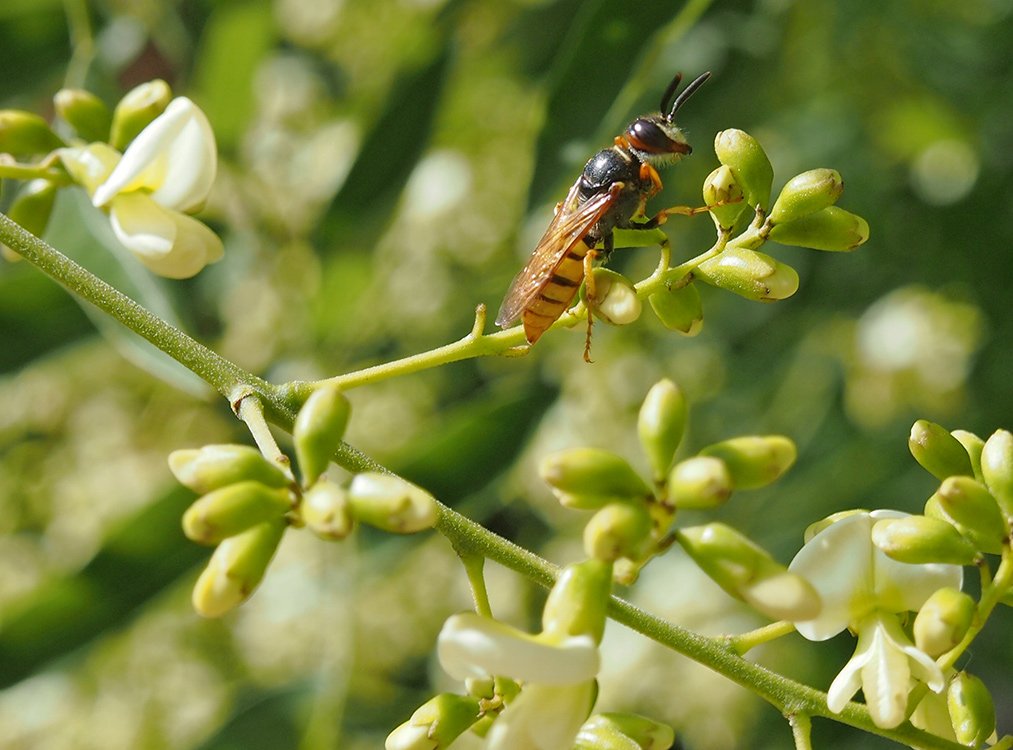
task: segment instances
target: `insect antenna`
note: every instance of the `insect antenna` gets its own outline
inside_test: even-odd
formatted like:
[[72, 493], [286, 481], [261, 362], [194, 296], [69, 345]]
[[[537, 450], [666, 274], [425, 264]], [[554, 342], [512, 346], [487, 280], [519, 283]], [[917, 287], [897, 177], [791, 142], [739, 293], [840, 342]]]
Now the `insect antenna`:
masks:
[[662, 113], [669, 109], [669, 104], [677, 89], [682, 79], [682, 73], [680, 72], [676, 74], [671, 82], [665, 90], [663, 94], [659, 108]]
[[[674, 100], [670, 111], [666, 116], [667, 121], [672, 122], [675, 115], [688, 98], [700, 88], [710, 76], [711, 72], [705, 72], [690, 83], [687, 86]], [[678, 75], [673, 83], [677, 83], [680, 78]], [[670, 96], [669, 92], [666, 92], [666, 99]]]

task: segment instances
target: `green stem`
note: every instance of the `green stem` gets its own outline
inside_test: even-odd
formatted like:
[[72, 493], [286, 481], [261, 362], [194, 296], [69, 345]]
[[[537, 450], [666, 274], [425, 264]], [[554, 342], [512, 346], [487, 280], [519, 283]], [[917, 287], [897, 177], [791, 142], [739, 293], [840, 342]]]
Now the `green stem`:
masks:
[[812, 750], [811, 733], [811, 719], [809, 715], [802, 713], [794, 713], [788, 716], [792, 732], [796, 750]]
[[33, 164], [9, 163], [0, 163], [0, 180], [5, 178], [26, 181], [40, 178], [45, 179], [58, 186], [70, 185], [72, 182], [68, 175], [60, 169], [54, 168], [45, 163]]
[[272, 434], [264, 413], [263, 404], [258, 397], [251, 394], [242, 398], [235, 412], [246, 425], [259, 449], [265, 458], [279, 466], [294, 483], [295, 478], [292, 472], [290, 459], [281, 450]]
[[729, 636], [724, 639], [737, 654], [743, 655], [758, 646], [784, 636], [795, 632], [795, 627], [792, 622], [780, 621], [737, 635]]
[[493, 617], [484, 575], [485, 557], [459, 551], [458, 553], [467, 575], [471, 589], [476, 612], [481, 616]]

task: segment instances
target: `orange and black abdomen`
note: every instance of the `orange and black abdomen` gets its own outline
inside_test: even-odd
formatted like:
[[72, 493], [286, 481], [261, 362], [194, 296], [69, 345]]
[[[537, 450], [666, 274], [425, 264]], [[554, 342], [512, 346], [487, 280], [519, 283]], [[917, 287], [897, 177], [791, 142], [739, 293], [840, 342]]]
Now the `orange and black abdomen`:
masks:
[[582, 240], [577, 242], [563, 255], [542, 287], [523, 310], [522, 319], [526, 340], [533, 345], [551, 325], [568, 309], [579, 289], [584, 275], [584, 258], [591, 247]]

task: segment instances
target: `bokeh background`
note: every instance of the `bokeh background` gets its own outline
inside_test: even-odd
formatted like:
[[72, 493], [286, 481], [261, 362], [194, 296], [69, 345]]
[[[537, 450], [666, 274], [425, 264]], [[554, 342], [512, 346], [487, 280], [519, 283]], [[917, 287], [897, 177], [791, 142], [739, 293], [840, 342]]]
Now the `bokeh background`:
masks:
[[[764, 306], [704, 288], [705, 326], [690, 340], [665, 330], [648, 312], [628, 329], [596, 328], [593, 366], [581, 362], [582, 332], [549, 334], [528, 357], [465, 362], [355, 390], [350, 442], [491, 528], [560, 563], [578, 558], [580, 514], [561, 511], [535, 477], [533, 463], [548, 449], [585, 444], [611, 448], [638, 462], [634, 414], [649, 385], [673, 377], [694, 402], [686, 452], [735, 434], [782, 432], [798, 441], [799, 463], [776, 487], [739, 495], [717, 514], [789, 561], [807, 524], [841, 508], [889, 507], [916, 512], [935, 487], [906, 451], [908, 428], [920, 416], [985, 435], [1013, 424], [1013, 174], [1013, 4], [1008, 0], [857, 2], [618, 2], [567, 0], [6, 0], [0, 4], [0, 105], [52, 114], [51, 95], [65, 85], [86, 86], [113, 103], [133, 85], [160, 76], [205, 108], [220, 140], [221, 174], [204, 217], [226, 239], [226, 259], [189, 282], [155, 280], [111, 246], [101, 218], [66, 191], [46, 236], [54, 245], [242, 365], [275, 381], [330, 375], [434, 347], [466, 334], [479, 302], [493, 309], [584, 161], [635, 115], [652, 108], [674, 71], [715, 73], [680, 115], [696, 152], [665, 178], [656, 206], [698, 202], [701, 180], [715, 167], [712, 136], [728, 126], [746, 129], [765, 144], [779, 184], [806, 168], [833, 166], [845, 176], [844, 207], [868, 218], [872, 239], [855, 254], [831, 254], [767, 245], [803, 277], [798, 295]], [[290, 533], [260, 590], [247, 605], [220, 621], [203, 621], [189, 607], [189, 591], [208, 552], [184, 540], [177, 519], [192, 497], [173, 483], [164, 458], [174, 448], [248, 439], [221, 399], [24, 263], [4, 263], [0, 271], [0, 742], [3, 748], [379, 748], [386, 733], [445, 681], [430, 662], [433, 640], [445, 616], [468, 605], [464, 577], [447, 544], [436, 535], [400, 540], [366, 532], [338, 545]], [[601, 707], [637, 710], [674, 723], [684, 748], [787, 748], [792, 738], [782, 717], [744, 690], [617, 627], [607, 633]], [[652, 564], [628, 596], [666, 617], [707, 633], [742, 631], [759, 624], [674, 552]], [[822, 645], [786, 637], [756, 658], [824, 690], [851, 653], [854, 641], [846, 634]], [[993, 688], [1002, 732], [1013, 722], [1011, 616], [1004, 607], [968, 657], [969, 667]], [[489, 574], [496, 613], [522, 626], [535, 621], [543, 593], [494, 565]], [[678, 258], [710, 246], [711, 222], [700, 216], [667, 225]], [[817, 720], [818, 746], [877, 748], [890, 744]], [[653, 269], [657, 255], [648, 249], [616, 254], [613, 264], [636, 279]]]

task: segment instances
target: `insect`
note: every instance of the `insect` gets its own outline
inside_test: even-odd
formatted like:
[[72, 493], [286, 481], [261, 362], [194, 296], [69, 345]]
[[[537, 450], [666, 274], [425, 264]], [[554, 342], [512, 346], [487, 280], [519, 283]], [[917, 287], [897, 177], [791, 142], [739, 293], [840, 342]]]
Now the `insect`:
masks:
[[[521, 320], [528, 343], [533, 345], [570, 305], [584, 279], [588, 280], [588, 297], [594, 299], [590, 273], [601, 243], [601, 253], [606, 259], [614, 248], [613, 230], [617, 228], [651, 229], [664, 222], [669, 214], [664, 211], [644, 221], [646, 202], [663, 187], [657, 168], [676, 163], [693, 151], [674, 119], [682, 105], [711, 76], [709, 72], [699, 76], [677, 94], [682, 78], [681, 73], [676, 75], [663, 94], [658, 112], [638, 117], [615, 140], [611, 147], [600, 151], [590, 159], [562, 202], [526, 264], [513, 281], [501, 305], [495, 323], [504, 329]], [[589, 333], [584, 359], [589, 361], [591, 313], [588, 317]]]

